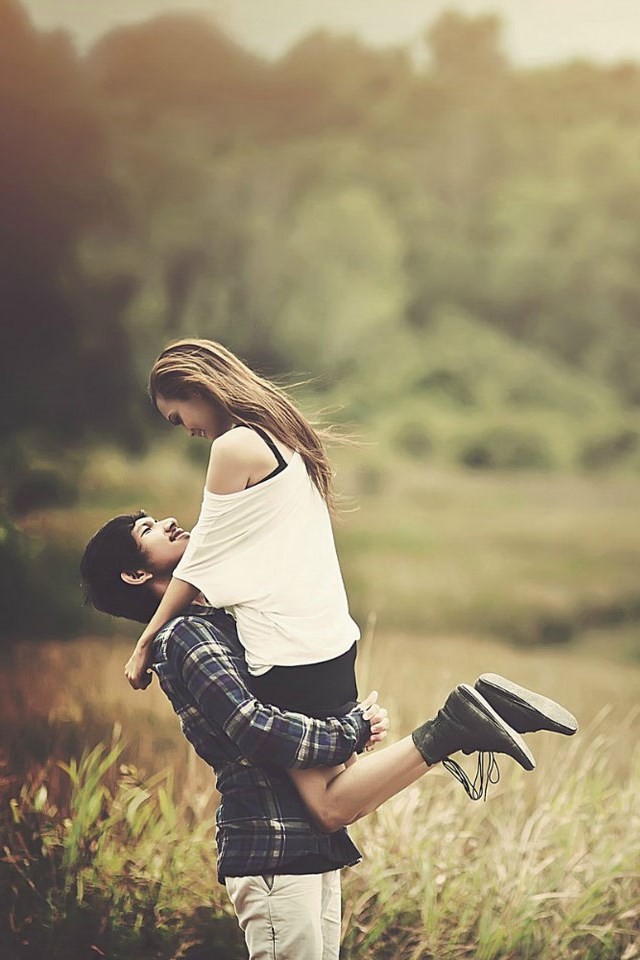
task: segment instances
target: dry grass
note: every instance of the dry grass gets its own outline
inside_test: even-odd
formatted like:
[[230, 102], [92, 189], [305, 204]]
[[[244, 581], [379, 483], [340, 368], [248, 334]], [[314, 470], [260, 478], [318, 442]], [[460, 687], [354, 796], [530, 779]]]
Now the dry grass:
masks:
[[[362, 507], [337, 527], [347, 584], [361, 623], [368, 620], [358, 664], [361, 694], [375, 687], [394, 718], [393, 736], [403, 735], [437, 708], [452, 685], [484, 671], [500, 672], [563, 701], [580, 718], [581, 730], [573, 740], [541, 734], [530, 739], [539, 767], [528, 775], [507, 760], [486, 804], [472, 804], [444, 770], [436, 770], [355, 829], [365, 861], [345, 876], [345, 959], [460, 960], [633, 960], [640, 955], [640, 758], [635, 748], [640, 730], [640, 663], [637, 638], [639, 529], [636, 523], [638, 481], [629, 477], [484, 476], [429, 470], [408, 464], [391, 472], [379, 464], [375, 450], [344, 453], [342, 488], [356, 496]], [[114, 718], [123, 730], [125, 771], [112, 767], [104, 774], [111, 827], [98, 856], [56, 876], [65, 897], [46, 894], [57, 912], [46, 919], [20, 888], [35, 919], [79, 938], [87, 910], [111, 942], [110, 958], [182, 956], [188, 942], [211, 939], [211, 911], [223, 924], [224, 894], [213, 882], [210, 817], [215, 801], [211, 773], [190, 751], [157, 684], [145, 693], [130, 692], [121, 676], [132, 635], [16, 645], [0, 672], [3, 736], [9, 764], [4, 773], [5, 792], [17, 799], [27, 824], [51, 831], [51, 851], [66, 850], [67, 776], [50, 759], [81, 755], [85, 746], [111, 740]], [[144, 504], [159, 517], [175, 511], [187, 523], [197, 511], [202, 466], [180, 462], [166, 447], [137, 463], [103, 452], [85, 476], [86, 495], [80, 509], [33, 514], [25, 524], [39, 536], [82, 543], [107, 515]], [[132, 776], [142, 791], [150, 825], [132, 837], [125, 813], [133, 797]], [[180, 789], [154, 784], [145, 782], [169, 766]], [[226, 948], [212, 955], [231, 960], [243, 952], [231, 934]], [[170, 863], [163, 845], [164, 834], [173, 836]], [[541, 645], [546, 635], [571, 642]]]
[[616, 738], [626, 735], [628, 745], [635, 744], [627, 726], [608, 733], [602, 719], [583, 732], [583, 743], [558, 745], [542, 773], [526, 774], [503, 765], [503, 781], [486, 804], [471, 805], [457, 785], [437, 773], [438, 784], [429, 782], [432, 774], [405, 795], [393, 799], [356, 832], [366, 860], [345, 879], [347, 957], [382, 957], [497, 960], [532, 958], [539, 960], [635, 957], [640, 946], [640, 809], [636, 800], [640, 783], [640, 752], [636, 749], [625, 776], [616, 774], [608, 759]]

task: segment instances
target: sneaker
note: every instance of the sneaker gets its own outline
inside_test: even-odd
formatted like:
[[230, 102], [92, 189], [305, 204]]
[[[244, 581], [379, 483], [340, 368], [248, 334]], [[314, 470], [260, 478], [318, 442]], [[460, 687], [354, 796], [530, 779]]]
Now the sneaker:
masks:
[[[500, 775], [493, 753], [502, 753], [510, 756], [526, 770], [532, 770], [536, 767], [534, 757], [520, 736], [493, 708], [480, 692], [466, 684], [461, 684], [450, 693], [445, 703], [434, 719], [428, 721], [411, 733], [414, 743], [426, 762], [430, 765], [440, 762], [460, 781], [471, 799], [486, 798], [489, 783], [496, 783]], [[479, 751], [480, 755], [476, 777], [471, 781], [459, 765], [450, 759], [450, 755], [459, 751], [469, 754]]]
[[521, 734], [544, 730], [566, 735], [574, 735], [579, 727], [574, 716], [558, 703], [498, 675], [489, 673], [481, 675], [475, 683], [475, 688], [502, 718], [508, 723], [511, 728]]

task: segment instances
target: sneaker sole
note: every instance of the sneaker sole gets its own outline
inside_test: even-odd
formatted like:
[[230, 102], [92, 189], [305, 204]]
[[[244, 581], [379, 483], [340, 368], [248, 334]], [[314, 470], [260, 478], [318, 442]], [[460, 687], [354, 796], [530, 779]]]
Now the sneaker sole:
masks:
[[495, 711], [491, 705], [482, 695], [479, 691], [467, 684], [458, 685], [458, 690], [463, 691], [481, 713], [488, 717], [508, 736], [515, 748], [515, 754], [508, 754], [525, 769], [529, 771], [535, 769], [536, 763], [533, 755], [520, 735]]
[[527, 689], [499, 675], [489, 673], [481, 675], [477, 682], [477, 687], [480, 693], [486, 688], [489, 693], [493, 692], [507, 696], [514, 704], [535, 711], [544, 721], [549, 721], [551, 725], [544, 729], [570, 736], [577, 732], [578, 726], [576, 719], [570, 712], [556, 702], [542, 695]]

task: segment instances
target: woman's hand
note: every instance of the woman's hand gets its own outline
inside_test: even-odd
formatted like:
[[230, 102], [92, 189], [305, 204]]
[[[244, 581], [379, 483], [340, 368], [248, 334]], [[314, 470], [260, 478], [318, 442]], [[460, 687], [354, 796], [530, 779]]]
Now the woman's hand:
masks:
[[141, 646], [138, 644], [134, 650], [125, 667], [125, 675], [131, 686], [134, 690], [141, 689], [146, 689], [152, 681], [152, 674], [147, 668], [150, 650], [149, 645]]
[[364, 719], [369, 721], [371, 730], [371, 736], [364, 748], [368, 752], [378, 743], [386, 738], [389, 726], [388, 714], [386, 709], [377, 703], [378, 691], [372, 691], [360, 704], [363, 714]]

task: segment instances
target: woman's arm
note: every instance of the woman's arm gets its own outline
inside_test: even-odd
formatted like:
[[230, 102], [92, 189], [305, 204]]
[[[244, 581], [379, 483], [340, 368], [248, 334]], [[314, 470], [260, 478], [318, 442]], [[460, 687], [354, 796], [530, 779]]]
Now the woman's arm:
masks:
[[152, 677], [148, 669], [148, 665], [151, 649], [151, 645], [157, 634], [164, 625], [192, 602], [199, 592], [197, 588], [179, 579], [173, 577], [154, 615], [138, 640], [133, 652], [125, 667], [125, 674], [133, 689], [145, 689], [151, 681]]

